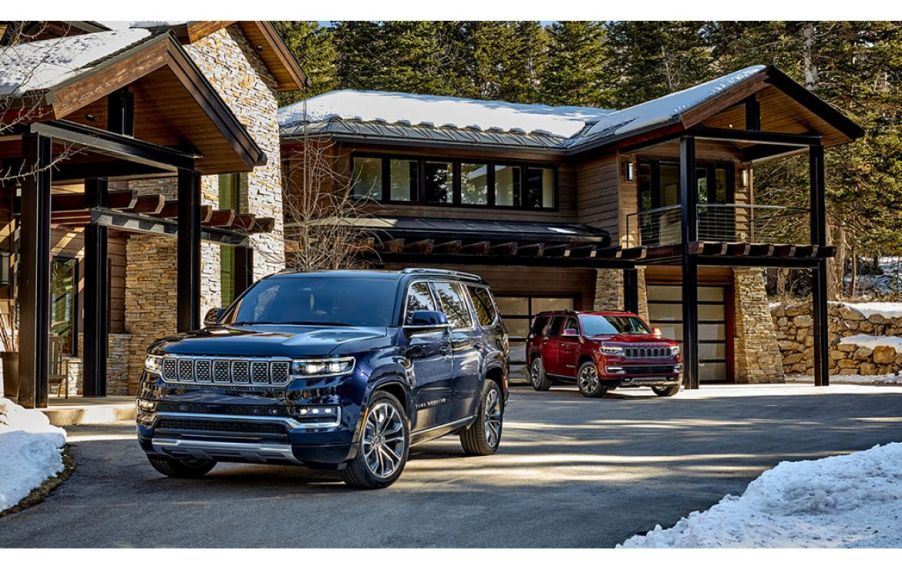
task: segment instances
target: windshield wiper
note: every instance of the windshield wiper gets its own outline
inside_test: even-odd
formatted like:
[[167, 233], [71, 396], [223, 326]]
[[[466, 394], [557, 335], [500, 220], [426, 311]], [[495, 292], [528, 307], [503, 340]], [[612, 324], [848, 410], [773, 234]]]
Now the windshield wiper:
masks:
[[295, 321], [293, 322], [289, 322], [281, 323], [287, 325], [310, 326], [314, 326], [318, 325], [327, 326], [356, 326], [349, 323], [333, 321]]

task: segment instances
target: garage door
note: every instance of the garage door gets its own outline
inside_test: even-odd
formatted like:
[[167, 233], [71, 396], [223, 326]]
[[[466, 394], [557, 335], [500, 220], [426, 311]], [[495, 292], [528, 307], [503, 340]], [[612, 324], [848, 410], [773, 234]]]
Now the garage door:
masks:
[[[728, 333], [726, 303], [727, 299], [727, 288], [720, 286], [698, 286], [699, 337], [699, 381], [704, 382], [732, 382], [728, 360]], [[660, 328], [665, 337], [683, 341], [682, 313], [682, 289], [680, 285], [647, 285], [649, 317], [652, 326]]]
[[502, 294], [495, 297], [498, 309], [509, 335], [511, 374], [519, 374], [526, 361], [525, 354], [525, 342], [533, 316], [543, 311], [566, 310], [573, 310], [575, 303], [575, 297], [506, 296]]

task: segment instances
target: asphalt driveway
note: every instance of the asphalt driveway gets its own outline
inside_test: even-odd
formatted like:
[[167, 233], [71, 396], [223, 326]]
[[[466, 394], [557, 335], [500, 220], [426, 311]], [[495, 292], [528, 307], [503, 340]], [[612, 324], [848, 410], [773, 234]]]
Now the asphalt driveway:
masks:
[[836, 386], [825, 389], [783, 385], [709, 388], [668, 399], [650, 397], [650, 390], [620, 390], [601, 400], [588, 400], [568, 388], [538, 394], [527, 388], [515, 388], [507, 411], [501, 451], [491, 458], [465, 458], [455, 437], [416, 447], [402, 479], [389, 490], [352, 492], [331, 475], [295, 468], [221, 464], [203, 480], [182, 481], [163, 478], [148, 465], [134, 438], [131, 424], [72, 427], [69, 432], [78, 467], [74, 475], [43, 504], [0, 520], [0, 547], [256, 547], [543, 547], [610, 547], [659, 523], [667, 527], [691, 511], [707, 508], [728, 493], [738, 494], [762, 471], [785, 459], [806, 459], [864, 449], [879, 443], [902, 440], [902, 388]]

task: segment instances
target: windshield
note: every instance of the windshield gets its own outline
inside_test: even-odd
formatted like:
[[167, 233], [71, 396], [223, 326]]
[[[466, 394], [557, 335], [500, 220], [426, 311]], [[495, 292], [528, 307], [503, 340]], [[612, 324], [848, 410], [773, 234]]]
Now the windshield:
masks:
[[580, 315], [580, 321], [583, 336], [611, 335], [620, 333], [639, 334], [651, 334], [651, 330], [646, 326], [642, 320], [636, 317], [622, 316]]
[[387, 327], [392, 325], [397, 284], [393, 279], [347, 277], [317, 275], [266, 279], [253, 286], [230, 310], [222, 323], [235, 325], [256, 324], [279, 324]]

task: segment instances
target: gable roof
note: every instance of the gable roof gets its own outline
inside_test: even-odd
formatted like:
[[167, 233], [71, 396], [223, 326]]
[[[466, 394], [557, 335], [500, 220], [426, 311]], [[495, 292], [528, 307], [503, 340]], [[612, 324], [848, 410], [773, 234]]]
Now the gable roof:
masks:
[[581, 107], [558, 107], [388, 92], [343, 90], [329, 92], [282, 108], [278, 113], [282, 138], [290, 139], [306, 134], [329, 134], [339, 138], [394, 141], [436, 141], [446, 144], [466, 144], [474, 142], [491, 146], [543, 148], [563, 154], [575, 154], [646, 134], [666, 130], [676, 131], [689, 128], [730, 106], [737, 104], [765, 87], [774, 86], [819, 116], [831, 127], [839, 131], [843, 142], [862, 136], [862, 129], [841, 113], [772, 66], [755, 65], [745, 68], [698, 85], [621, 110]]

